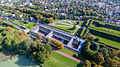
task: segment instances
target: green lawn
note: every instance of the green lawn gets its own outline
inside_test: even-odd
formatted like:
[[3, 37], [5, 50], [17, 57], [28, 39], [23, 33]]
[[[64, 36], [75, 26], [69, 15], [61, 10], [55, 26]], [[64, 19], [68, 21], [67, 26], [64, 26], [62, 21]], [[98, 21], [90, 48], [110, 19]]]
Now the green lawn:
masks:
[[82, 64], [79, 63], [68, 58], [54, 52], [52, 52], [52, 55], [48, 61], [41, 65], [44, 67], [82, 67]]
[[56, 23], [55, 25], [61, 25], [68, 26], [68, 25], [60, 23]]
[[75, 53], [76, 55], [76, 53], [65, 48], [61, 49], [60, 50], [60, 51], [65, 53], [71, 56], [73, 56]]
[[72, 21], [73, 24], [76, 24], [78, 22]]
[[81, 26], [83, 22], [81, 21], [80, 20], [78, 25]]
[[75, 32], [75, 28], [74, 30], [73, 27], [65, 27], [59, 26], [55, 26], [55, 27], [66, 30], [70, 32], [71, 34]]
[[97, 36], [94, 35], [95, 37], [100, 39], [100, 41], [110, 46], [120, 49], [120, 43], [110, 40]]
[[3, 54], [3, 52], [0, 52], [0, 54]]
[[75, 28], [74, 30], [73, 27], [68, 27], [58, 26], [46, 25], [48, 26], [62, 31], [69, 33], [71, 33], [71, 34], [75, 32]]
[[24, 24], [25, 27], [30, 30], [36, 25], [38, 24], [31, 22], [27, 24]]
[[95, 30], [108, 34], [115, 36], [120, 37], [120, 31], [115, 30], [102, 27], [97, 27], [93, 25], [89, 26], [89, 28]]
[[[76, 55], [76, 53], [65, 48], [61, 49], [60, 50], [60, 51], [65, 53], [71, 56], [73, 56], [75, 53]], [[86, 60], [81, 54], [79, 57], [80, 60], [85, 61]]]
[[62, 23], [71, 24], [70, 22], [69, 22], [64, 22]]

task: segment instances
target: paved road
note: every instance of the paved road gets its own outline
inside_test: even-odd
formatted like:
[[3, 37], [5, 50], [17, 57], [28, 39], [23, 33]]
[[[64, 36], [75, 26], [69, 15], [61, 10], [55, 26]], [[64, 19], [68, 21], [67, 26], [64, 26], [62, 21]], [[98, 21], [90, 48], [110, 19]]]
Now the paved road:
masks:
[[64, 56], [77, 62], [80, 63], [84, 64], [84, 62], [73, 57], [67, 54], [60, 51], [54, 49], [53, 51], [59, 54]]

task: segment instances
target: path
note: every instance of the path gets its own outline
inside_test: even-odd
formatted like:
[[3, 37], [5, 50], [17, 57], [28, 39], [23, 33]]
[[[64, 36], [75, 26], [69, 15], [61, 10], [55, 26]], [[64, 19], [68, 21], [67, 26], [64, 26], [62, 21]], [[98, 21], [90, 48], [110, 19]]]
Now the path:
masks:
[[78, 25], [77, 24], [77, 28], [73, 34], [74, 35], [78, 30], [78, 29], [82, 28]]
[[84, 36], [88, 29], [88, 27], [91, 23], [91, 20], [88, 25], [87, 27], [86, 25], [86, 30], [84, 32], [82, 36], [82, 40], [84, 37]]
[[67, 54], [57, 50], [52, 50], [55, 52], [66, 57], [75, 61], [79, 63], [85, 64], [84, 63], [84, 62], [73, 57]]

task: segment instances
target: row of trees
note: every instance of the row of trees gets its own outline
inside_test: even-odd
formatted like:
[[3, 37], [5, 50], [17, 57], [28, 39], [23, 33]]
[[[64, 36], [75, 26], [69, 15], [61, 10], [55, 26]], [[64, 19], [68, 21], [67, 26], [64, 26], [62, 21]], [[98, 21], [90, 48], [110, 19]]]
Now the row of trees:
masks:
[[64, 48], [64, 44], [62, 42], [55, 40], [53, 42], [53, 46], [58, 49], [60, 49]]
[[87, 60], [86, 59], [84, 67], [91, 67], [93, 65], [95, 67], [99, 67], [103, 66], [108, 67], [114, 67], [115, 66], [116, 67], [120, 65], [120, 59], [119, 61], [120, 55], [120, 51], [118, 50], [111, 49], [107, 47], [100, 43], [99, 44], [99, 39], [94, 39], [93, 36], [88, 35], [90, 36], [86, 35], [88, 36], [88, 40], [86, 41], [82, 52], [82, 56], [84, 56]]
[[53, 21], [54, 20], [59, 18], [59, 15], [54, 13], [55, 14], [43, 12], [37, 10], [25, 9], [18, 9], [23, 13], [25, 13], [30, 15], [36, 19], [36, 20], [40, 20], [42, 22], [48, 23], [52, 23]]

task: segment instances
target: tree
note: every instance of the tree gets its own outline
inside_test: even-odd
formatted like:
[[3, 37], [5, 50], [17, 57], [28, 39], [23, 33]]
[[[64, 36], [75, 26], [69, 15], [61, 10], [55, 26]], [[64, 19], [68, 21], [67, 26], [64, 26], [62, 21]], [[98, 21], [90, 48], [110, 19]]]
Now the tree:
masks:
[[96, 42], [99, 42], [99, 39], [97, 38], [93, 40]]
[[119, 61], [109, 58], [107, 61], [106, 67], [119, 67], [120, 63], [120, 61]]
[[36, 41], [39, 45], [41, 43], [39, 39], [35, 40], [35, 43]]
[[52, 48], [50, 44], [47, 44], [43, 46], [48, 50], [46, 51], [50, 52], [48, 53], [51, 54]]
[[105, 59], [108, 59], [109, 55], [108, 49], [104, 48], [100, 48], [98, 51], [102, 53]]
[[95, 42], [92, 42], [92, 45], [89, 47], [93, 50], [99, 50], [99, 43]]
[[21, 42], [27, 39], [27, 34], [25, 32], [17, 31], [15, 33], [16, 37], [18, 37], [18, 38]]
[[104, 62], [104, 58], [102, 53], [97, 52], [95, 55], [94, 61], [98, 64], [102, 64]]
[[113, 58], [114, 56], [118, 56], [118, 55], [120, 52], [120, 51], [116, 50], [114, 50], [110, 53], [110, 57]]
[[48, 38], [46, 39], [47, 43], [50, 43], [52, 41], [50, 40], [52, 39]]
[[85, 60], [85, 62], [83, 66], [84, 67], [91, 67], [91, 62], [89, 60]]
[[30, 53], [29, 57], [34, 61], [38, 62], [36, 63], [41, 63], [42, 64], [49, 59], [51, 52], [51, 46], [46, 45], [46, 46], [41, 44], [37, 44], [37, 46], [33, 46], [30, 48], [35, 50], [31, 50]]
[[0, 18], [0, 21], [2, 21], [2, 18]]
[[27, 50], [28, 52], [33, 42], [32, 40], [28, 39], [24, 40], [20, 45], [20, 47], [21, 49], [26, 51]]
[[5, 30], [11, 33], [13, 33], [15, 31], [10, 27], [9, 26], [5, 28]]
[[64, 44], [62, 43], [60, 43], [60, 49], [64, 48]]
[[42, 38], [42, 37], [43, 36], [39, 35], [37, 36], [40, 41]]
[[60, 49], [64, 48], [64, 44], [56, 40], [54, 40], [53, 43], [56, 48]]
[[103, 66], [95, 64], [93, 67], [103, 67]]
[[77, 29], [77, 26], [75, 25], [74, 24], [73, 29]]

